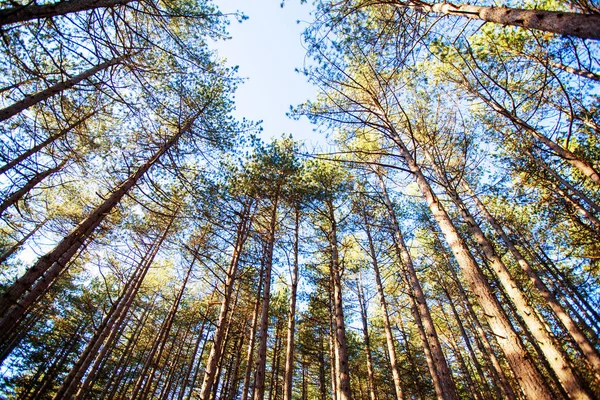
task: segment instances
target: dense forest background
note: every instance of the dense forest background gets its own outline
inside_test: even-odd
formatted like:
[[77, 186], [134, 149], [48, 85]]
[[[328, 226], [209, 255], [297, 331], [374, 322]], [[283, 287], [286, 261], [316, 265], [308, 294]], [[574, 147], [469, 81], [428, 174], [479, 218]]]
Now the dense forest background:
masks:
[[600, 399], [600, 6], [593, 0], [529, 0], [499, 5], [483, 0], [471, 4], [429, 3], [418, 0], [362, 0], [314, 1], [313, 20], [304, 33], [308, 62], [299, 69], [318, 90], [318, 96], [292, 108], [290, 118], [308, 118], [331, 137], [333, 151], [310, 150], [287, 134], [267, 142], [258, 138], [259, 123], [233, 118], [235, 88], [243, 82], [213, 49], [214, 42], [227, 37], [227, 23], [246, 18], [243, 14], [223, 14], [213, 2], [202, 0], [61, 0], [57, 2], [1, 0], [0, 9], [0, 397], [10, 399], [371, 399]]

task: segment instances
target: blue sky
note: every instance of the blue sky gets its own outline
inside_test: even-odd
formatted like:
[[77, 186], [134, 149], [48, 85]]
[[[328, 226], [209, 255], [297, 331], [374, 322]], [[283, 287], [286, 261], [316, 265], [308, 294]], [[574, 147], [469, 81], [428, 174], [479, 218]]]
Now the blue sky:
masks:
[[313, 132], [313, 126], [304, 118], [299, 121], [294, 121], [285, 115], [291, 105], [296, 105], [316, 96], [316, 89], [307, 83], [304, 76], [295, 72], [295, 68], [302, 68], [305, 62], [305, 50], [302, 43], [301, 33], [311, 20], [309, 4], [300, 5], [300, 0], [287, 0], [284, 8], [280, 7], [280, 0], [221, 0], [217, 2], [221, 11], [226, 13], [238, 10], [250, 18], [240, 24], [233, 19], [228, 29], [232, 39], [216, 44], [220, 57], [227, 57], [228, 65], [239, 65], [239, 75], [248, 79], [238, 90], [236, 95], [237, 117], [253, 120], [263, 120], [263, 131], [262, 136], [264, 140], [290, 133], [297, 139], [306, 141], [306, 145], [324, 143], [325, 139], [323, 134]]

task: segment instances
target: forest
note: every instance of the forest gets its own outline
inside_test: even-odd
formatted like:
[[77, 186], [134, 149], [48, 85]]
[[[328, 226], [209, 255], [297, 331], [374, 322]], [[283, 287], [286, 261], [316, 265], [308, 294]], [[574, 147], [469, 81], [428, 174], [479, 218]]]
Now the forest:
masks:
[[317, 96], [290, 107], [289, 118], [308, 119], [330, 139], [328, 150], [312, 149], [289, 133], [271, 132], [272, 141], [260, 136], [261, 123], [234, 116], [236, 89], [244, 83], [236, 68], [220, 58], [213, 44], [228, 37], [228, 25], [246, 20], [244, 13], [225, 13], [212, 0], [0, 0], [0, 399], [402, 400], [599, 399], [600, 391], [600, 6], [597, 0], [523, 0], [506, 2], [430, 3], [419, 0], [305, 0], [313, 16], [302, 36], [308, 62], [297, 71], [316, 88]]

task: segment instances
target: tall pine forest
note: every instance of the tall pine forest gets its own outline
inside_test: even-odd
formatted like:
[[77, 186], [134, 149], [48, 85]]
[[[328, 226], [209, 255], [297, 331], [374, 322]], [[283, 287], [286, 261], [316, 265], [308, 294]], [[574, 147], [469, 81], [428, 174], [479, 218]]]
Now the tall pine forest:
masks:
[[217, 0], [0, 0], [0, 399], [402, 400], [600, 399], [600, 6], [597, 0], [523, 0], [503, 2], [437, 3], [418, 0], [315, 0], [308, 3], [312, 19], [302, 34], [307, 62], [296, 71], [317, 89], [315, 97], [290, 107], [289, 118], [311, 120], [316, 134], [328, 136], [327, 148], [313, 148], [293, 138], [295, 132], [263, 132], [260, 123], [234, 116], [234, 95], [244, 79], [217, 52], [214, 44], [228, 37], [228, 24], [245, 22], [246, 15], [221, 11]]

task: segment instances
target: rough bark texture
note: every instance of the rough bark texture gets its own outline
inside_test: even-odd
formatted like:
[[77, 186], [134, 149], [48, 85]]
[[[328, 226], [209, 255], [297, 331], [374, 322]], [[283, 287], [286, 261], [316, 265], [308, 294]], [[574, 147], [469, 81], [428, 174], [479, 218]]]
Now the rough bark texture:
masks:
[[56, 3], [39, 5], [35, 4], [4, 9], [0, 10], [0, 26], [37, 19], [53, 17], [97, 8], [106, 8], [129, 3], [134, 0], [69, 0], [65, 1], [60, 1]]
[[554, 296], [550, 290], [540, 278], [536, 272], [523, 256], [509, 237], [486, 207], [465, 182], [463, 182], [463, 186], [471, 196], [484, 217], [492, 227], [496, 233], [502, 240], [518, 263], [528, 276], [534, 286], [539, 292], [554, 312], [578, 346], [583, 354], [587, 363], [597, 376], [600, 376], [600, 356], [591, 342]]
[[529, 10], [499, 7], [489, 7], [465, 4], [440, 3], [426, 4], [420, 3], [414, 7], [423, 11], [447, 15], [457, 16], [505, 25], [515, 26], [583, 38], [600, 39], [600, 15], [594, 14], [582, 14], [567, 12], [560, 12], [541, 10]]

